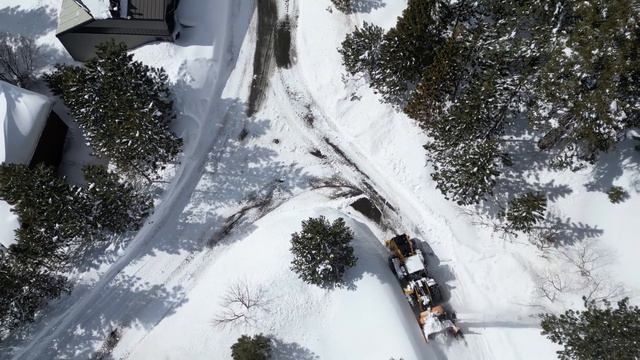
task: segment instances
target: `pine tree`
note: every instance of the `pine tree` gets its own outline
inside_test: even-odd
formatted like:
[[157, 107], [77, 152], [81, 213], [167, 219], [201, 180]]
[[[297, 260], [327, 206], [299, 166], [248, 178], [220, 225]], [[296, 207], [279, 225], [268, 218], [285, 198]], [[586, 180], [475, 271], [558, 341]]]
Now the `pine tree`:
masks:
[[63, 179], [56, 177], [53, 169], [40, 164], [33, 169], [23, 165], [11, 164], [1, 164], [0, 169], [0, 198], [13, 206], [13, 211], [18, 215], [21, 226], [16, 232], [17, 244], [11, 247], [10, 251], [23, 260], [29, 259], [51, 267], [58, 266], [68, 258], [70, 250], [74, 247], [99, 241], [103, 237], [96, 229], [96, 222], [90, 210], [90, 203], [88, 199], [80, 188], [66, 184]]
[[465, 74], [467, 66], [469, 62], [469, 51], [462, 42], [452, 37], [440, 48], [433, 62], [425, 71], [419, 84], [413, 93], [404, 111], [409, 116], [420, 123], [422, 127], [430, 128], [429, 124], [431, 123], [444, 113], [448, 102], [454, 101], [462, 81], [466, 78]]
[[10, 253], [21, 261], [51, 268], [62, 267], [75, 251], [105, 240], [108, 233], [118, 233], [139, 228], [141, 221], [151, 212], [152, 202], [148, 195], [140, 192], [131, 185], [120, 181], [116, 175], [99, 166], [89, 166], [85, 168], [85, 175], [88, 186], [83, 188], [67, 184], [63, 179], [57, 177], [51, 168], [41, 165], [31, 168], [23, 165], [11, 164], [2, 164], [0, 168], [0, 198], [13, 205], [13, 210], [18, 216], [21, 227], [16, 232], [17, 243], [9, 249]]
[[291, 251], [294, 257], [291, 268], [304, 282], [324, 287], [342, 286], [343, 275], [348, 268], [355, 266], [357, 259], [350, 243], [353, 238], [353, 233], [345, 224], [344, 219], [339, 218], [331, 224], [325, 217], [321, 216], [317, 218], [310, 218], [302, 222], [302, 232], [292, 234], [291, 243]]
[[487, 195], [491, 195], [497, 178], [500, 174], [500, 154], [496, 143], [490, 140], [482, 141], [469, 140], [461, 143], [456, 147], [451, 147], [447, 145], [438, 145], [430, 144], [425, 146], [429, 155], [433, 157], [429, 161], [433, 163], [434, 170], [432, 176], [437, 188], [444, 194], [446, 198], [454, 201], [460, 205], [468, 205], [477, 203], [485, 199]]
[[235, 360], [267, 360], [271, 358], [271, 338], [259, 334], [252, 337], [243, 334], [231, 347], [232, 353], [232, 358]]
[[[552, 165], [575, 168], [595, 162], [599, 153], [608, 151], [622, 138], [625, 129], [640, 124], [640, 108], [638, 101], [640, 94], [640, 17], [637, 12], [640, 4], [637, 0], [601, 0], [586, 2], [574, 0], [565, 2], [556, 10], [557, 16], [546, 18], [534, 30], [532, 39], [544, 39], [536, 43], [540, 48], [545, 61], [536, 76], [534, 106], [531, 117], [536, 127], [547, 133], [539, 147], [554, 154]], [[549, 5], [542, 2], [538, 6]]]
[[133, 55], [127, 53], [126, 45], [112, 41], [97, 46], [96, 57], [88, 61], [84, 67], [57, 65], [55, 71], [45, 77], [54, 93], [62, 97], [92, 148], [98, 155], [106, 157], [122, 172], [133, 175], [140, 175], [148, 179], [162, 164], [173, 160], [181, 149], [182, 141], [171, 132], [169, 125], [175, 117], [166, 72], [162, 69], [155, 69], [133, 60]]
[[506, 211], [506, 218], [512, 228], [517, 231], [528, 233], [532, 231], [534, 226], [543, 220], [544, 220], [547, 207], [547, 199], [545, 195], [540, 193], [534, 193], [530, 192], [511, 200]]
[[425, 68], [431, 64], [439, 47], [444, 43], [452, 20], [451, 11], [448, 3], [436, 0], [410, 0], [408, 6], [403, 12], [396, 25], [385, 34], [380, 50], [379, 61], [379, 70], [372, 78], [372, 86], [381, 94], [383, 101], [402, 107], [419, 81]]
[[586, 310], [569, 310], [559, 316], [554, 314], [543, 314], [541, 324], [543, 330], [542, 333], [555, 343], [563, 346], [563, 350], [557, 352], [559, 359], [568, 360], [572, 359], [581, 360], [634, 360], [640, 358], [640, 308], [628, 304], [628, 298], [623, 299], [617, 303], [618, 308], [612, 308], [608, 301], [604, 301], [604, 307], [598, 307], [595, 301], [588, 301], [583, 297]]
[[35, 314], [48, 299], [56, 298], [69, 289], [66, 278], [42, 267], [35, 266], [31, 263], [22, 263], [12, 256], [6, 254], [0, 257], [0, 289], [2, 289], [2, 296], [0, 296], [0, 339], [9, 332], [25, 322], [33, 321]]
[[114, 233], [121, 233], [126, 231], [137, 230], [140, 226], [142, 220], [148, 216], [153, 206], [152, 200], [149, 195], [142, 192], [137, 189], [131, 184], [120, 180], [116, 174], [108, 171], [104, 166], [89, 165], [84, 168], [84, 174], [87, 185], [87, 194], [91, 200], [94, 208], [90, 211], [96, 219], [99, 227]]
[[352, 0], [331, 0], [331, 1], [336, 8], [337, 9], [342, 12], [348, 14], [352, 12], [353, 10], [352, 4]]
[[382, 42], [384, 31], [381, 27], [365, 22], [364, 22], [361, 28], [357, 26], [353, 33], [348, 34], [338, 50], [342, 57], [342, 61], [348, 73], [355, 75], [358, 73], [362, 73], [370, 77], [378, 71], [379, 53]]

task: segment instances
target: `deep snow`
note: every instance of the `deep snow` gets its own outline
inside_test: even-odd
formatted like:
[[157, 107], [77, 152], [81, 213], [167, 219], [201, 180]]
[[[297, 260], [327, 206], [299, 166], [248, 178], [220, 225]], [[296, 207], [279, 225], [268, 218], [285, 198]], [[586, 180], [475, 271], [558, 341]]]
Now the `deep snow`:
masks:
[[[28, 165], [32, 158], [54, 102], [46, 96], [14, 86], [0, 80], [0, 163], [14, 163]], [[11, 212], [11, 207], [7, 202], [0, 200], [0, 245], [6, 248], [15, 243], [14, 231], [18, 229], [19, 225], [16, 215]]]
[[[42, 317], [26, 329], [27, 339], [11, 339], [13, 358], [85, 358], [101, 347], [110, 329], [122, 328], [122, 337], [113, 352], [115, 358], [229, 358], [229, 346], [241, 332], [264, 332], [276, 337], [280, 359], [398, 358], [411, 359], [552, 359], [557, 348], [540, 334], [536, 313], [579, 306], [580, 289], [568, 291], [551, 304], [537, 293], [540, 273], [555, 269], [574, 275], [561, 254], [541, 253], [524, 239], [504, 240], [466, 211], [443, 199], [431, 181], [422, 146], [425, 140], [418, 127], [403, 115], [382, 104], [362, 79], [345, 78], [336, 49], [346, 33], [364, 19], [389, 28], [406, 5], [406, 0], [391, 1], [366, 13], [348, 17], [330, 9], [329, 0], [292, 0], [279, 2], [279, 17], [289, 14], [292, 24], [293, 63], [291, 69], [278, 69], [271, 62], [272, 76], [260, 107], [252, 117], [246, 115], [253, 70], [257, 17], [252, 0], [182, 0], [179, 11], [181, 22], [195, 27], [184, 29], [179, 42], [150, 44], [134, 51], [136, 58], [152, 66], [164, 66], [173, 83], [179, 115], [175, 129], [185, 138], [185, 153], [153, 216], [124, 248], [111, 249], [91, 271], [77, 273], [74, 293], [49, 305]], [[584, 239], [563, 249], [566, 253], [593, 241], [597, 254], [609, 253], [610, 260], [596, 271], [623, 285], [636, 304], [640, 280], [634, 255], [639, 252], [633, 214], [640, 212], [638, 155], [626, 150], [603, 158], [596, 167], [578, 172], [541, 173], [539, 181], [564, 185], [571, 190], [556, 201], [553, 207], [574, 225], [582, 223], [597, 227], [592, 241]], [[385, 265], [385, 253], [380, 241], [396, 232], [407, 232], [431, 245], [430, 267], [445, 290], [466, 334], [464, 342], [424, 345], [418, 327]], [[354, 289], [326, 291], [302, 284], [288, 269], [288, 237], [305, 217], [320, 214], [345, 217], [356, 231], [355, 249], [361, 261], [349, 274]], [[213, 323], [227, 285], [239, 279], [267, 287], [270, 302], [254, 327], [218, 329]], [[331, 193], [352, 190], [343, 186], [362, 189], [384, 211], [384, 227], [374, 224], [348, 208], [347, 198], [331, 199]], [[0, 0], [0, 17], [15, 13], [29, 19], [56, 11], [58, 0]], [[26, 27], [51, 49], [61, 49], [44, 20]], [[614, 182], [630, 190], [630, 199], [613, 206], [601, 191]], [[55, 50], [56, 59], [69, 59]]]

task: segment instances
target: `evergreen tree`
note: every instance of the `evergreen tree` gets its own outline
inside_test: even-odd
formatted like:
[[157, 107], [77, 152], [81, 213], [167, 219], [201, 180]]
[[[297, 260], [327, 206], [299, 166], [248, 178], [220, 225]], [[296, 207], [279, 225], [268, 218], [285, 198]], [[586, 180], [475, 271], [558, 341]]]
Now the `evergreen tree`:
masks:
[[534, 226], [543, 220], [544, 220], [547, 207], [547, 197], [543, 194], [530, 192], [518, 197], [512, 199], [509, 203], [506, 213], [506, 219], [514, 230], [528, 233], [532, 231]]
[[150, 180], [150, 175], [162, 164], [174, 159], [180, 150], [182, 141], [171, 132], [169, 125], [175, 117], [166, 72], [162, 69], [155, 69], [133, 60], [133, 55], [127, 53], [126, 45], [112, 41], [97, 46], [96, 57], [88, 61], [84, 67], [57, 65], [55, 71], [45, 77], [54, 93], [62, 97], [89, 143], [96, 153], [109, 159], [120, 170], [127, 174], [141, 175]]
[[[638, 10], [640, 3], [636, 0], [599, 0], [587, 2], [574, 0], [558, 3], [557, 16], [547, 18], [534, 29], [532, 40], [543, 39], [534, 45], [539, 45], [545, 61], [535, 79], [535, 102], [531, 117], [536, 127], [547, 133], [539, 147], [554, 154], [553, 166], [579, 168], [584, 162], [593, 163], [600, 152], [608, 151], [622, 138], [625, 129], [640, 124], [640, 45], [640, 16]], [[541, 1], [537, 6], [548, 6], [552, 2]]]
[[243, 334], [231, 347], [232, 353], [232, 358], [235, 360], [267, 360], [271, 358], [271, 338], [259, 334], [252, 337]]
[[543, 314], [541, 324], [543, 330], [542, 334], [547, 336], [553, 342], [563, 346], [563, 350], [557, 351], [559, 359], [568, 360], [572, 359], [581, 360], [634, 360], [640, 358], [640, 309], [636, 306], [629, 306], [627, 297], [617, 303], [618, 308], [612, 308], [610, 303], [605, 300], [604, 307], [598, 307], [595, 301], [588, 302], [584, 299], [586, 310], [569, 310], [559, 316], [554, 314]]
[[353, 238], [353, 233], [345, 224], [344, 219], [339, 218], [330, 224], [324, 216], [317, 218], [310, 218], [302, 223], [302, 232], [292, 234], [291, 245], [291, 251], [294, 257], [291, 268], [302, 280], [308, 283], [324, 287], [341, 286], [343, 275], [348, 268], [355, 266], [357, 259], [350, 243]]
[[460, 205], [468, 205], [477, 203], [485, 199], [487, 195], [492, 194], [492, 190], [500, 173], [499, 151], [495, 142], [490, 140], [484, 141], [469, 141], [462, 142], [456, 147], [439, 144], [431, 144], [424, 146], [433, 158], [429, 159], [433, 164], [434, 169], [432, 176], [437, 188], [444, 194], [446, 198], [454, 201]]
[[452, 18], [451, 9], [447, 2], [436, 0], [410, 0], [407, 7], [403, 12], [396, 25], [385, 34], [380, 50], [379, 61], [379, 70], [372, 77], [372, 86], [381, 94], [383, 101], [396, 105], [403, 106], [411, 92], [418, 83], [425, 68], [430, 65], [435, 56], [436, 50], [446, 41], [446, 34], [450, 29]]
[[358, 73], [362, 73], [370, 77], [378, 71], [379, 53], [382, 42], [384, 31], [381, 27], [365, 22], [362, 27], [357, 27], [352, 33], [348, 34], [338, 51], [342, 56], [342, 62], [346, 69], [352, 76]]
[[428, 129], [433, 121], [437, 121], [438, 117], [443, 115], [448, 103], [454, 101], [465, 75], [469, 61], [469, 51], [462, 42], [452, 37], [440, 48], [433, 62], [425, 71], [419, 84], [413, 93], [404, 111], [410, 117], [418, 121], [421, 126]]
[[62, 266], [75, 251], [104, 240], [108, 232], [117, 233], [137, 229], [142, 221], [149, 213], [153, 205], [149, 196], [136, 190], [132, 185], [120, 181], [116, 175], [99, 166], [88, 166], [85, 170], [85, 175], [88, 186], [83, 188], [67, 184], [64, 180], [55, 176], [53, 169], [42, 165], [31, 168], [23, 165], [11, 164], [2, 164], [0, 168], [0, 198], [13, 205], [13, 210], [18, 216], [21, 227], [16, 232], [17, 243], [9, 249], [10, 253], [22, 262], [29, 262], [35, 265], [56, 268]]
[[0, 338], [24, 322], [32, 321], [35, 315], [45, 301], [59, 296], [69, 289], [66, 278], [42, 267], [36, 266], [30, 263], [23, 263], [11, 256], [6, 254], [0, 257], [0, 289], [2, 289], [2, 296], [0, 296]]
[[58, 266], [67, 259], [71, 248], [101, 240], [101, 235], [96, 229], [96, 219], [91, 212], [90, 201], [80, 188], [66, 184], [64, 180], [55, 176], [53, 169], [40, 164], [33, 169], [24, 165], [10, 164], [1, 164], [0, 169], [0, 198], [13, 206], [13, 211], [18, 215], [21, 226], [16, 232], [17, 244], [11, 247], [10, 251], [22, 261], [31, 260], [50, 267]]
[[152, 200], [149, 195], [138, 190], [132, 185], [119, 179], [115, 173], [110, 172], [103, 166], [89, 165], [84, 168], [84, 174], [87, 184], [87, 194], [91, 200], [93, 205], [91, 212], [98, 220], [98, 226], [111, 232], [118, 233], [138, 229], [143, 219], [149, 215], [153, 206]]
[[331, 0], [331, 1], [336, 8], [340, 11], [347, 14], [351, 13], [353, 9], [352, 4], [352, 0]]

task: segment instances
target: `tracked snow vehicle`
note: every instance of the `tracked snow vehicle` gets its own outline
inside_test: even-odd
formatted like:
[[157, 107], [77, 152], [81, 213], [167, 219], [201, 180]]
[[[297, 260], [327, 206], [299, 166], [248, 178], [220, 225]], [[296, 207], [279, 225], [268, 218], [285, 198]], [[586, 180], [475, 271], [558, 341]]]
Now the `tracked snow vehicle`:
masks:
[[461, 335], [461, 331], [455, 324], [455, 315], [448, 314], [442, 303], [442, 295], [438, 284], [428, 273], [424, 256], [422, 252], [417, 246], [416, 241], [404, 233], [384, 242], [391, 253], [389, 257], [389, 265], [399, 281], [405, 295], [415, 314], [424, 336], [427, 341], [440, 333], [448, 333], [456, 337]]

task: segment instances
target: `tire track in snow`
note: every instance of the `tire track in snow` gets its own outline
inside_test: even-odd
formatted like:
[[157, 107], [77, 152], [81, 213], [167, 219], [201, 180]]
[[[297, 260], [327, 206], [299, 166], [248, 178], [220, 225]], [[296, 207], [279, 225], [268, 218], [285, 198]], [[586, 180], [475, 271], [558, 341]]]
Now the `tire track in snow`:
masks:
[[[309, 142], [327, 154], [331, 154], [336, 164], [337, 173], [344, 174], [344, 167], [351, 168], [350, 181], [365, 189], [367, 194], [375, 200], [382, 209], [386, 208], [385, 215], [392, 217], [392, 229], [410, 233], [422, 239], [433, 239], [432, 234], [447, 234], [452, 239], [459, 239], [462, 229], [454, 230], [453, 224], [446, 218], [420, 202], [395, 179], [391, 179], [373, 163], [368, 158], [358, 146], [345, 138], [330, 118], [324, 113], [315, 100], [295, 64], [290, 72], [293, 80], [284, 75], [284, 71], [278, 70], [278, 84], [272, 84], [276, 91], [285, 94], [289, 99], [293, 108], [298, 108], [298, 115], [303, 114], [305, 109], [311, 112], [315, 118], [322, 121], [314, 121], [314, 127], [311, 131], [300, 126], [301, 116], [286, 116], [290, 121], [292, 127], [296, 127], [309, 138]], [[490, 345], [482, 338], [472, 344], [473, 349], [466, 349], [465, 353], [470, 354], [476, 350], [488, 358], [493, 358]], [[465, 288], [479, 296], [485, 296], [483, 292], [472, 291], [477, 286], [467, 284], [458, 276], [454, 275], [461, 288]], [[447, 358], [445, 353], [438, 351], [433, 354], [436, 358]], [[297, 11], [299, 1], [291, 0], [291, 7]], [[458, 290], [454, 294], [458, 304], [462, 301]], [[292, 37], [297, 29], [292, 24]], [[450, 247], [455, 241], [450, 241], [445, 243]], [[300, 104], [301, 100], [306, 99], [306, 104]], [[470, 280], [473, 276], [463, 276]], [[456, 254], [453, 250], [448, 254]], [[468, 273], [466, 266], [463, 271]], [[294, 14], [291, 18], [298, 18]], [[459, 262], [454, 261], [458, 267]], [[459, 240], [455, 243], [462, 244]], [[465, 340], [465, 345], [469, 345]]]
[[[97, 303], [104, 303], [109, 297], [108, 287], [126, 266], [146, 252], [153, 241], [163, 230], [170, 219], [181, 215], [175, 209], [183, 209], [199, 180], [211, 148], [217, 146], [224, 146], [224, 144], [216, 144], [217, 134], [224, 132], [224, 125], [218, 126], [211, 119], [226, 111], [221, 105], [220, 99], [227, 80], [231, 74], [239, 49], [233, 49], [233, 41], [237, 35], [227, 30], [232, 26], [227, 21], [238, 19], [234, 16], [234, 10], [242, 5], [234, 0], [228, 0], [224, 2], [217, 1], [223, 8], [219, 9], [228, 15], [215, 18], [228, 20], [217, 24], [219, 30], [214, 41], [212, 63], [204, 86], [211, 89], [202, 113], [198, 116], [199, 122], [198, 137], [193, 146], [185, 150], [181, 167], [169, 187], [165, 192], [165, 197], [155, 211], [129, 245], [122, 256], [105, 272], [97, 283], [57, 318], [53, 319], [31, 336], [28, 343], [24, 343], [13, 355], [13, 359], [39, 359], [51, 356], [51, 344], [64, 341], [62, 334], [72, 336], [74, 327], [91, 309]], [[235, 50], [235, 54], [229, 54], [229, 49]], [[223, 137], [225, 141], [229, 137]]]

